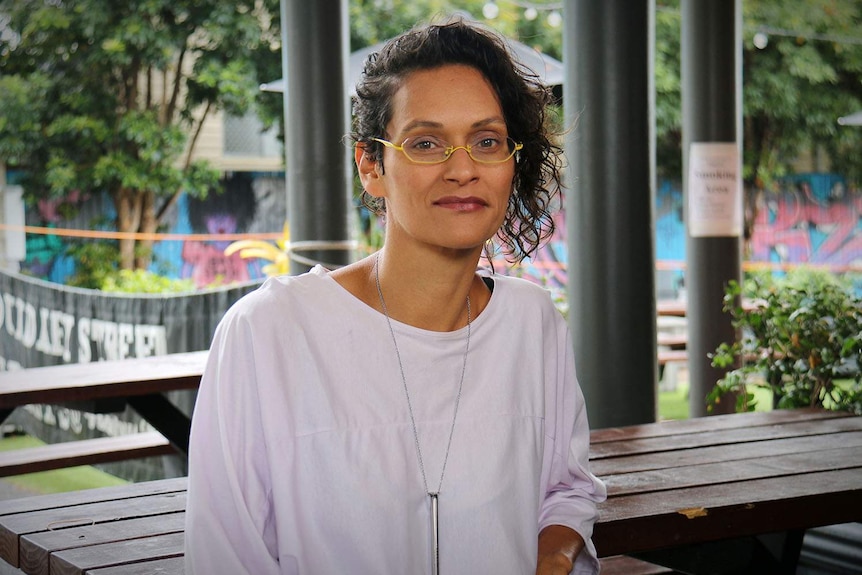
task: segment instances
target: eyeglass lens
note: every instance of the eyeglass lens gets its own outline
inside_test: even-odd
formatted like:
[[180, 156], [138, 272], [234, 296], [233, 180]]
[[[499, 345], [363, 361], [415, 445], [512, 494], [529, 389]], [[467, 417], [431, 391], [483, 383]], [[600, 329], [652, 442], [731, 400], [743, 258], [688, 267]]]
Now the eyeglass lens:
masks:
[[475, 161], [489, 163], [496, 163], [508, 160], [515, 153], [517, 145], [511, 138], [501, 136], [497, 134], [481, 134], [474, 138], [464, 146], [454, 146], [443, 140], [433, 136], [420, 136], [408, 138], [401, 145], [404, 154], [413, 161], [423, 163], [437, 163], [445, 161], [457, 150], [463, 148]]

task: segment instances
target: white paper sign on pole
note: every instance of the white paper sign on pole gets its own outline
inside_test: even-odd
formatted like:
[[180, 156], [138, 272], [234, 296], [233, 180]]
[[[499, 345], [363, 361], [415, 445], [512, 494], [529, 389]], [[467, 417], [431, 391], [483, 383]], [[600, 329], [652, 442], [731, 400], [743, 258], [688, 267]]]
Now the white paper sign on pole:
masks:
[[709, 143], [700, 142], [691, 144], [689, 156], [687, 226], [689, 235], [693, 237], [726, 236], [741, 236], [743, 232], [743, 210], [741, 176], [741, 160], [738, 146], [734, 143]]

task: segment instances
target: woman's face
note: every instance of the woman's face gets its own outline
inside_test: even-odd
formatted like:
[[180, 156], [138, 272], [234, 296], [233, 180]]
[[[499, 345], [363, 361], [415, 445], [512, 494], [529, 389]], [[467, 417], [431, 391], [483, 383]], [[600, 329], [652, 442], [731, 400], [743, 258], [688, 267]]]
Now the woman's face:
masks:
[[[400, 151], [386, 147], [383, 152], [384, 169], [366, 158], [359, 147], [356, 153], [360, 176], [367, 192], [386, 201], [387, 243], [406, 242], [443, 250], [475, 250], [496, 234], [504, 219], [513, 185], [515, 160], [511, 158], [503, 163], [485, 164], [474, 161], [464, 149], [457, 149], [446, 162], [438, 164], [419, 164], [412, 162]], [[456, 147], [489, 137], [507, 138], [508, 134], [501, 107], [494, 89], [477, 69], [463, 65], [448, 65], [438, 68], [410, 73], [394, 95], [391, 120], [383, 137], [400, 146], [407, 138], [430, 136]]]

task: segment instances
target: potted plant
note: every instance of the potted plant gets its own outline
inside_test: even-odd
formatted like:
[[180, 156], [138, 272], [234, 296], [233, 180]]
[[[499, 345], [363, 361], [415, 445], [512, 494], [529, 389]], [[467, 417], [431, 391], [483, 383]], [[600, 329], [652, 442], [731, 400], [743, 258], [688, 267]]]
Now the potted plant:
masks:
[[[855, 296], [852, 289], [828, 272], [798, 267], [779, 280], [769, 275], [752, 275], [743, 286], [736, 282], [729, 283], [725, 290], [724, 309], [731, 314], [739, 337], [734, 341], [721, 344], [712, 356], [712, 365], [721, 369], [733, 368], [718, 382], [707, 398], [710, 410], [729, 392], [736, 393], [736, 411], [752, 411], [755, 407], [755, 387], [765, 388], [772, 392], [774, 408], [818, 406], [830, 409], [849, 410], [862, 414], [862, 361], [860, 351], [862, 344], [862, 300]], [[742, 307], [743, 297], [748, 304]]]

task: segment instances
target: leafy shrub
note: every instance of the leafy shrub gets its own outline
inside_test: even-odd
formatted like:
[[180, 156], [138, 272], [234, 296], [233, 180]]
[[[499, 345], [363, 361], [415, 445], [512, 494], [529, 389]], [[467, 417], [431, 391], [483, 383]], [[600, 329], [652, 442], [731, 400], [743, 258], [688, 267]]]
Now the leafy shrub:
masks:
[[189, 279], [173, 279], [144, 270], [120, 270], [107, 276], [100, 289], [109, 292], [136, 293], [165, 293], [190, 292], [195, 290], [195, 283]]
[[76, 273], [67, 282], [69, 286], [119, 293], [174, 293], [195, 291], [195, 285], [191, 279], [184, 280], [174, 279], [145, 270], [119, 270], [119, 252], [116, 242], [88, 242], [75, 245], [69, 248], [68, 252], [75, 260]]
[[75, 273], [66, 283], [71, 286], [89, 289], [101, 289], [107, 278], [116, 273], [119, 261], [119, 251], [116, 242], [84, 242], [86, 243], [75, 244], [69, 247], [67, 253], [75, 260]]
[[[752, 411], [755, 403], [749, 386], [768, 388], [773, 393], [775, 408], [815, 406], [862, 413], [862, 361], [859, 356], [862, 343], [862, 303], [849, 288], [827, 272], [800, 268], [779, 280], [774, 280], [769, 276], [752, 276], [743, 287], [732, 281], [725, 290], [724, 309], [732, 314], [734, 326], [742, 337], [734, 342], [721, 344], [712, 356], [712, 366], [725, 369], [734, 366], [716, 385], [708, 396], [710, 410], [727, 393], [736, 392], [738, 411]], [[739, 303], [745, 297], [751, 304], [743, 306]]]

